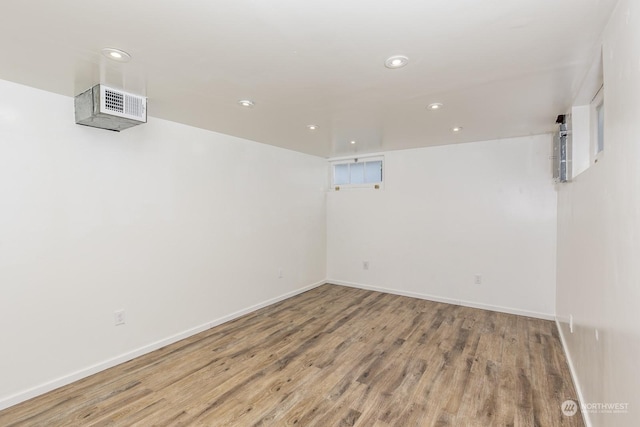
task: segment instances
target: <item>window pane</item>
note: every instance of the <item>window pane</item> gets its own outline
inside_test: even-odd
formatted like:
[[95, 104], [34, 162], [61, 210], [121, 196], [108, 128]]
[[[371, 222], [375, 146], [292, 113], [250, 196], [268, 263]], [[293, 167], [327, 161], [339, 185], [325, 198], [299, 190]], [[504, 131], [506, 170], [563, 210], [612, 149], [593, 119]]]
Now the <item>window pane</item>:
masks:
[[604, 103], [601, 103], [597, 108], [597, 153], [603, 152], [604, 144]]
[[338, 164], [334, 166], [334, 185], [344, 185], [349, 184], [349, 164]]
[[365, 163], [365, 183], [377, 183], [382, 182], [382, 161], [373, 161]]
[[364, 179], [364, 163], [352, 163], [350, 166], [350, 183], [353, 184], [361, 184], [365, 182]]

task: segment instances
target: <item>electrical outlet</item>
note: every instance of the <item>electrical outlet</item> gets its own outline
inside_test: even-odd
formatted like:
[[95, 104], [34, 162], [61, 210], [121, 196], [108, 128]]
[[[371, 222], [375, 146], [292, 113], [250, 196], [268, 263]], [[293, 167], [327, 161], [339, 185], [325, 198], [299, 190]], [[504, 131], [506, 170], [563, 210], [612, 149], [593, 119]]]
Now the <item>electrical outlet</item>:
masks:
[[114, 323], [116, 326], [125, 324], [125, 313], [124, 309], [119, 309], [114, 312]]
[[482, 283], [482, 275], [480, 274], [476, 274], [474, 277], [474, 284], [479, 285], [483, 284]]
[[599, 330], [597, 329], [595, 329], [595, 337], [596, 341], [599, 341]]
[[282, 268], [279, 268], [278, 271], [278, 278], [282, 278], [284, 277], [284, 273]]
[[569, 321], [570, 333], [571, 333], [575, 332], [573, 330], [573, 317], [570, 313], [569, 317]]
[[369, 261], [363, 261], [363, 269], [365, 270], [369, 270]]

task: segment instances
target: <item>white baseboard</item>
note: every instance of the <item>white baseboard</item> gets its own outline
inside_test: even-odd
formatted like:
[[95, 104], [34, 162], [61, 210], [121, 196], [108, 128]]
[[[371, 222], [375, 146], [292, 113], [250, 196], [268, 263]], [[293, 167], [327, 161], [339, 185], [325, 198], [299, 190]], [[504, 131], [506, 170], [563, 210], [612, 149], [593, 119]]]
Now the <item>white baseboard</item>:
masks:
[[583, 406], [585, 402], [581, 387], [577, 376], [571, 356], [565, 338], [564, 334], [559, 321], [556, 316], [555, 321], [565, 355], [569, 368], [572, 379], [575, 387], [579, 402], [579, 406], [581, 410], [582, 416], [586, 427], [593, 427], [589, 414]]
[[555, 315], [548, 313], [544, 313], [519, 309], [492, 305], [431, 295], [412, 292], [389, 288], [386, 288], [336, 280], [328, 279], [326, 283], [331, 283], [350, 287], [387, 293], [404, 296], [457, 305], [493, 311], [506, 313], [547, 320], [555, 320]]
[[211, 328], [235, 319], [252, 312], [305, 292], [326, 283], [326, 279], [270, 299], [211, 321], [149, 344], [107, 360], [82, 369], [9, 396], [0, 399], [0, 410], [4, 409], [84, 378], [156, 350]]

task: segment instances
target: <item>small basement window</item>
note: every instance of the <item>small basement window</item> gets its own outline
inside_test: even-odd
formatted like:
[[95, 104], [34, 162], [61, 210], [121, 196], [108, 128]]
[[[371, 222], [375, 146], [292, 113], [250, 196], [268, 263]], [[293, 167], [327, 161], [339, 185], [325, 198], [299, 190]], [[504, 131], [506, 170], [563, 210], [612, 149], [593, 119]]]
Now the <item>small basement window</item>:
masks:
[[591, 157], [594, 164], [601, 157], [604, 150], [604, 120], [605, 116], [604, 93], [603, 87], [600, 87], [599, 91], [594, 96], [590, 106], [591, 110], [591, 147], [592, 153]]
[[380, 189], [383, 182], [383, 157], [371, 157], [369, 158], [356, 158], [332, 162], [332, 185], [336, 191], [341, 188], [369, 188]]
[[597, 133], [596, 156], [604, 150], [604, 100], [596, 107], [597, 121]]

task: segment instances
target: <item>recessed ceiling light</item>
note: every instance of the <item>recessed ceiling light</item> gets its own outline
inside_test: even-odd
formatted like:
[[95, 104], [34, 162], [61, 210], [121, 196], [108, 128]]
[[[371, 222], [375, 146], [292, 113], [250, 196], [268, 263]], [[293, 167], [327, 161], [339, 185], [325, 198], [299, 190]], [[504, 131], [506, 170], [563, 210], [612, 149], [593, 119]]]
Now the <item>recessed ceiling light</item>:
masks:
[[314, 124], [311, 124], [307, 125], [308, 130], [313, 131], [317, 130], [318, 128], [318, 126]]
[[354, 145], [352, 144], [356, 144], [356, 141], [355, 140], [351, 140], [350, 143], [350, 144]]
[[441, 103], [430, 103], [427, 108], [431, 110], [437, 110], [442, 108], [443, 106], [443, 104]]
[[239, 103], [238, 104], [244, 107], [250, 108], [254, 106], [255, 104], [253, 101], [249, 100], [241, 100], [237, 102]]
[[106, 57], [112, 60], [120, 62], [127, 62], [131, 60], [131, 56], [126, 52], [119, 49], [111, 48], [102, 48], [102, 54]]
[[455, 133], [459, 132], [463, 130], [463, 128], [459, 126], [455, 126], [457, 127], [453, 127], [451, 130]]
[[396, 55], [390, 57], [385, 60], [385, 65], [387, 68], [394, 69], [403, 67], [407, 64], [409, 60], [408, 57], [400, 55]]

